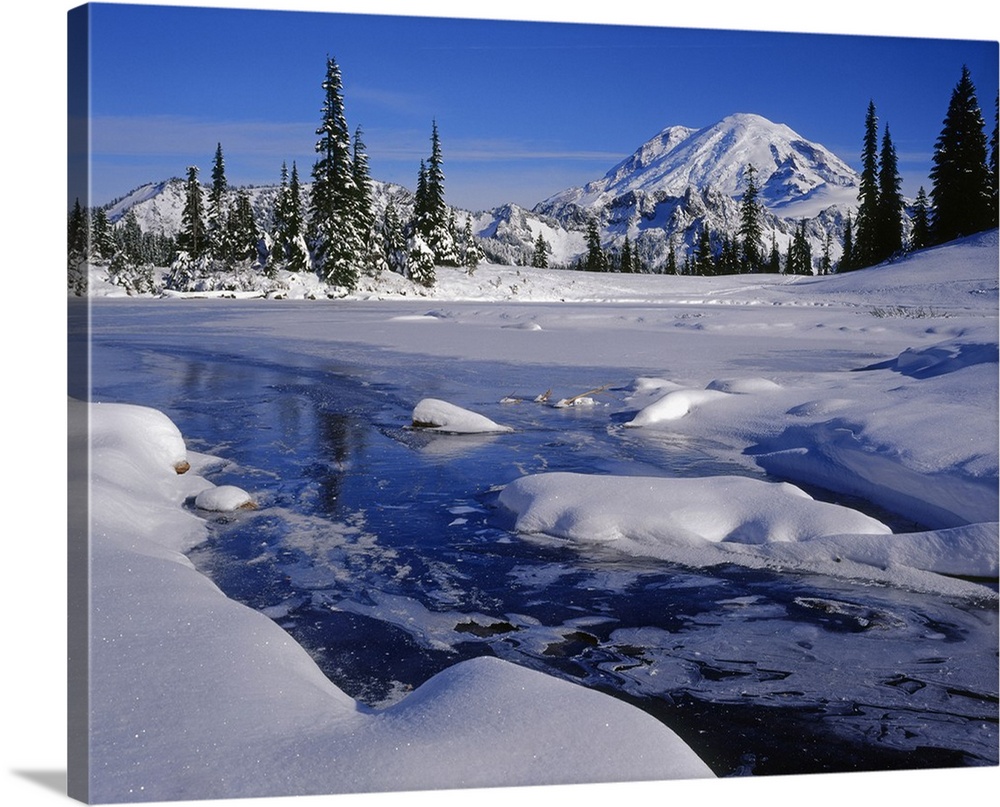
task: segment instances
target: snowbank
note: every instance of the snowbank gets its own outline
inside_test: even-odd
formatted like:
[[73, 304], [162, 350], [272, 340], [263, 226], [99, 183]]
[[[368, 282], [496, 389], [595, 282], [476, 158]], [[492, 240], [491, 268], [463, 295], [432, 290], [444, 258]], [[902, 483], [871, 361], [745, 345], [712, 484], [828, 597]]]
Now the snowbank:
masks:
[[501, 492], [500, 503], [517, 515], [515, 529], [524, 532], [544, 533], [583, 542], [626, 541], [636, 545], [697, 544], [704, 542], [733, 542], [751, 544], [806, 541], [818, 537], [843, 533], [887, 534], [892, 530], [876, 520], [842, 506], [815, 501], [795, 486], [736, 476], [687, 479], [600, 476], [565, 473], [549, 473], [518, 478]]
[[584, 550], [595, 545], [629, 554], [703, 566], [737, 562], [865, 580], [869, 580], [986, 600], [996, 600], [996, 594], [983, 586], [938, 578], [942, 575], [997, 579], [998, 572], [998, 528], [996, 522], [953, 529], [894, 535], [885, 524], [847, 507], [817, 501], [792, 485], [739, 477], [712, 477], [685, 479], [584, 475], [568, 473], [546, 473], [518, 478], [503, 489], [498, 501], [515, 516], [515, 529], [527, 535], [539, 534], [567, 540]]
[[[206, 538], [206, 524], [183, 504], [212, 485], [197, 474], [205, 459], [184, 451], [183, 439], [168, 418], [153, 410], [118, 404], [90, 405], [91, 576], [90, 797], [95, 803], [511, 785], [707, 777], [713, 775], [686, 745], [660, 722], [620, 700], [493, 658], [463, 662], [441, 673], [392, 707], [376, 712], [360, 705], [326, 679], [306, 652], [270, 619], [229, 599], [190, 563], [182, 552]], [[88, 435], [75, 425], [70, 433], [71, 451], [87, 451]], [[190, 462], [191, 471], [179, 475], [173, 466], [180, 461]]]

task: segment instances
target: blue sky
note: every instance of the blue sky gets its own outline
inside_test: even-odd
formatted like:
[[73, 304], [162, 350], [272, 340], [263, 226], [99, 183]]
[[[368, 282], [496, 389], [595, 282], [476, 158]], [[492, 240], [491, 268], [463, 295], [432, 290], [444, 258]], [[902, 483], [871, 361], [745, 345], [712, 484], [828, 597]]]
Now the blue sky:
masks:
[[282, 162], [297, 162], [301, 178], [308, 181], [323, 95], [321, 85], [328, 53], [341, 67], [348, 125], [362, 128], [373, 176], [413, 187], [420, 162], [429, 152], [432, 121], [436, 120], [441, 137], [448, 203], [479, 210], [512, 201], [528, 207], [560, 190], [598, 177], [667, 125], [707, 126], [734, 112], [753, 112], [787, 125], [857, 167], [868, 100], [874, 100], [881, 124], [889, 124], [907, 195], [926, 185], [935, 140], [963, 64], [969, 66], [989, 133], [993, 129], [998, 53], [996, 41], [666, 28], [660, 13], [654, 26], [530, 22], [330, 13], [99, 4], [92, 6], [92, 129], [93, 202], [104, 203], [146, 182], [184, 175], [187, 165], [198, 165], [207, 182], [217, 142], [222, 144], [230, 184], [277, 182]]

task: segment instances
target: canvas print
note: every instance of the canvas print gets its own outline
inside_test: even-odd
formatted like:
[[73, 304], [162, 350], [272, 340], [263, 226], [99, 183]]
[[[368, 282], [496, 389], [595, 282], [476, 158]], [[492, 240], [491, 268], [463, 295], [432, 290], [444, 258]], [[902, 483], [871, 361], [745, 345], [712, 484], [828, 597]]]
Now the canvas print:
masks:
[[88, 803], [111, 803], [677, 780], [998, 766], [998, 42], [986, 41], [93, 3], [69, 11], [69, 156], [68, 233], [70, 596], [69, 795]]

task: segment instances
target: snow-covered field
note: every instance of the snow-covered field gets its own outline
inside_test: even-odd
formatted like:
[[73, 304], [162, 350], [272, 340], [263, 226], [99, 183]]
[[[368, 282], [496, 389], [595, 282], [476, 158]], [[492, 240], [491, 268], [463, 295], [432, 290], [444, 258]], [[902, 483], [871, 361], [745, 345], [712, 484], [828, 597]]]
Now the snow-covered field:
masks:
[[[432, 291], [384, 283], [341, 301], [148, 300], [150, 317], [130, 324], [145, 340], [171, 339], [169, 313], [222, 350], [248, 338], [275, 351], [368, 366], [382, 379], [408, 355], [422, 372], [436, 365], [435, 388], [413, 400], [413, 421], [437, 431], [492, 432], [492, 439], [517, 441], [506, 414], [557, 403], [606, 419], [607, 435], [650, 450], [690, 440], [747, 473], [676, 479], [622, 461], [613, 475], [497, 469], [500, 500], [525, 540], [563, 541], [581, 553], [611, 551], [698, 568], [724, 563], [825, 575], [953, 598], [996, 612], [998, 565], [998, 241], [994, 231], [871, 270], [823, 278], [749, 276], [710, 278], [601, 275], [483, 266], [472, 276], [443, 268]], [[212, 459], [185, 446], [184, 437], [161, 413], [124, 402], [100, 402], [90, 406], [93, 622], [93, 796], [100, 802], [440, 787], [704, 777], [712, 773], [668, 727], [621, 701], [496, 659], [458, 663], [383, 711], [362, 706], [328, 681], [301, 647], [269, 619], [228, 599], [184, 557], [207, 533], [202, 512], [184, 504], [201, 493], [214, 511], [247, 502], [237, 489], [210, 492]], [[503, 364], [500, 377], [462, 376], [467, 362]], [[95, 329], [121, 300], [95, 299]], [[553, 389], [517, 388], [519, 377], [536, 385], [551, 370]], [[824, 502], [807, 492], [843, 495], [843, 503]], [[76, 452], [85, 451], [85, 435], [70, 434]], [[859, 500], [875, 506], [877, 515], [854, 510]], [[308, 283], [301, 281], [293, 297], [309, 296]], [[581, 379], [579, 388], [559, 387], [570, 376]]]

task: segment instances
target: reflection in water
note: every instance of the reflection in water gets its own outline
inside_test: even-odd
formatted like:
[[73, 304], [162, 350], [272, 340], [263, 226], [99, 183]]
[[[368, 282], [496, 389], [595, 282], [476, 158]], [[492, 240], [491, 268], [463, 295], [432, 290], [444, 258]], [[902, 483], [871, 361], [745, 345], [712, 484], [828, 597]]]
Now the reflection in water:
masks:
[[[212, 481], [248, 487], [265, 508], [216, 519], [211, 540], [191, 553], [192, 560], [229, 595], [269, 614], [303, 645], [332, 680], [351, 695], [373, 705], [389, 704], [457, 660], [490, 653], [636, 702], [678, 730], [720, 774], [757, 774], [983, 764], [996, 764], [997, 716], [995, 653], [996, 612], [902, 592], [824, 579], [734, 568], [687, 569], [639, 559], [621, 559], [606, 549], [580, 556], [557, 541], [525, 540], [511, 532], [495, 501], [497, 488], [522, 474], [549, 471], [658, 473], [683, 476], [750, 472], [746, 466], [731, 466], [718, 446], [643, 439], [615, 424], [606, 411], [562, 411], [526, 403], [491, 412], [487, 401], [469, 402], [515, 427], [513, 435], [463, 436], [429, 434], [408, 429], [418, 375], [388, 385], [348, 372], [205, 354], [193, 347], [134, 350], [108, 342], [95, 345], [95, 390], [105, 397], [158, 407], [174, 418], [192, 446], [231, 461]], [[493, 367], [479, 370], [478, 378], [503, 374]], [[529, 386], [547, 386], [550, 379], [536, 378]]]

